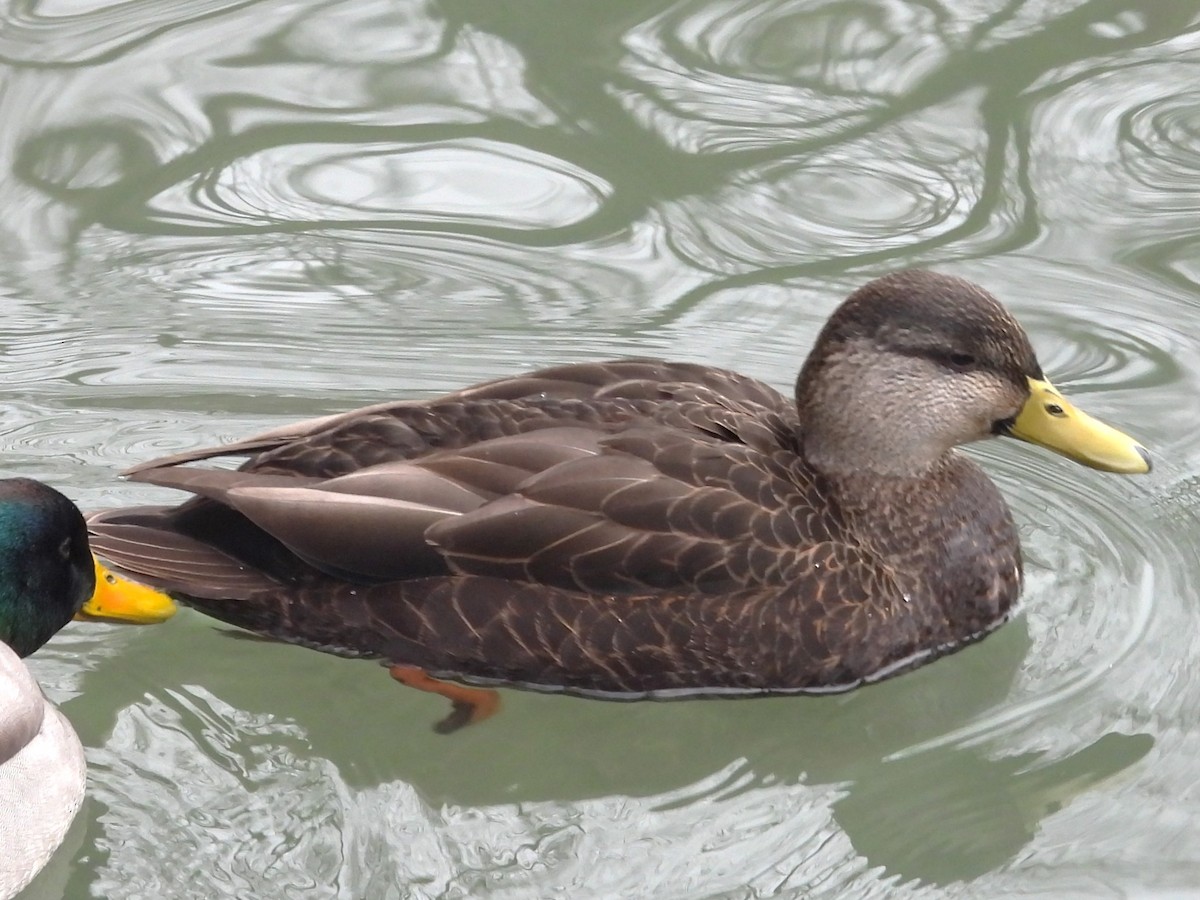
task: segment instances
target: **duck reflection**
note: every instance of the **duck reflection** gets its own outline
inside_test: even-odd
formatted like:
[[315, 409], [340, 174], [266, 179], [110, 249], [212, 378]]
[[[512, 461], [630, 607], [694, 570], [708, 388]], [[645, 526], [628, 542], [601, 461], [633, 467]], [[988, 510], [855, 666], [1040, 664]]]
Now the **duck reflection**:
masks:
[[[442, 699], [400, 689], [372, 663], [338, 660], [289, 646], [265, 643], [253, 653], [188, 610], [179, 628], [130, 646], [118, 663], [127, 672], [174, 672], [172, 683], [153, 686], [100, 671], [108, 691], [88, 691], [64, 705], [89, 747], [106, 744], [116, 723], [137, 707], [155, 706], [155, 716], [175, 715], [181, 726], [143, 730], [132, 745], [151, 769], [166, 754], [195, 754], [244, 783], [244, 793], [222, 793], [221, 801], [245, 806], [271, 786], [254, 780], [296, 766], [297, 752], [335, 773], [338, 795], [371, 793], [403, 782], [432, 810], [465, 809], [560, 809], [566, 815], [606, 798], [709, 821], [734, 814], [754, 791], [780, 815], [796, 813], [794, 797], [813, 795], [813, 806], [798, 812], [821, 828], [829, 812], [858, 855], [887, 874], [937, 884], [976, 878], [1013, 860], [1036, 834], [1043, 819], [1145, 757], [1155, 743], [1149, 735], [1108, 733], [1067, 755], [1004, 751], [1006, 730], [969, 745], [944, 740], [947, 733], [1010, 709], [1014, 683], [1032, 643], [1022, 618], [980, 644], [897, 679], [838, 696], [662, 703], [607, 703], [505, 690], [505, 712], [490, 721], [444, 737], [429, 727], [445, 711]], [[181, 788], [177, 798], [142, 798], [155, 808], [199, 802]], [[112, 791], [139, 791], [112, 773]], [[331, 794], [319, 803], [343, 803]], [[720, 777], [732, 767], [739, 777]], [[138, 759], [124, 759], [136, 772]]]
[[834, 803], [834, 816], [855, 847], [868, 861], [904, 878], [941, 884], [974, 878], [1013, 860], [1035, 835], [1043, 818], [1052, 814], [1101, 781], [1110, 778], [1143, 758], [1155, 744], [1151, 735], [1109, 733], [1064, 758], [1055, 761], [1034, 752], [993, 759], [976, 748], [948, 747], [863, 768], [849, 787], [846, 796]]

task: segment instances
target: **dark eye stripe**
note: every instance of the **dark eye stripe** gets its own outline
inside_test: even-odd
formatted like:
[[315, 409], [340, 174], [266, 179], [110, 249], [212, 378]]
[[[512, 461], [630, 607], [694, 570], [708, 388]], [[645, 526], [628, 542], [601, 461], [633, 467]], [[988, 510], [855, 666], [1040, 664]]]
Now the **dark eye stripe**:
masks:
[[941, 347], [915, 347], [899, 349], [898, 352], [914, 357], [928, 359], [949, 370], [956, 373], [972, 370], [989, 369], [993, 368], [981, 362], [978, 358], [971, 354], [957, 351], [951, 351]]
[[970, 356], [973, 361], [965, 365], [954, 360], [960, 355], [958, 351], [952, 351], [942, 346], [935, 347], [915, 345], [909, 346], [890, 344], [880, 347], [884, 350], [906, 356], [930, 360], [954, 374], [962, 374], [966, 372], [985, 372], [1024, 385], [1026, 377], [1043, 378], [1040, 366], [1035, 365], [1035, 371], [1022, 373], [990, 360], [964, 353], [963, 356]]

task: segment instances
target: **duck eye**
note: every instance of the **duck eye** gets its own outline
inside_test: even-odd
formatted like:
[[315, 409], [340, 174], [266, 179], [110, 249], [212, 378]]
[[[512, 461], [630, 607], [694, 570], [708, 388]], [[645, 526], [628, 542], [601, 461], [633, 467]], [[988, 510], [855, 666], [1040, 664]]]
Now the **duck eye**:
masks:
[[949, 361], [954, 368], [965, 369], [974, 366], [976, 362], [976, 358], [972, 354], [961, 352], [951, 352], [948, 357]]
[[71, 538], [64, 538], [58, 546], [57, 551], [64, 560], [69, 559], [71, 554]]

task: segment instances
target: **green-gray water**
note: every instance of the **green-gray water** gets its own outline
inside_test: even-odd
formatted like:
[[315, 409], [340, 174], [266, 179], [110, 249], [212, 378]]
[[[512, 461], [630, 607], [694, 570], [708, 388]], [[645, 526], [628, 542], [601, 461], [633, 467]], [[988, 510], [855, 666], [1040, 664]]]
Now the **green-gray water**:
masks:
[[1110, 477], [1007, 441], [976, 450], [1015, 508], [1027, 554], [1026, 612], [984, 643], [895, 681], [841, 697], [626, 705], [506, 692], [502, 716], [446, 738], [431, 732], [443, 701], [396, 686], [379, 666], [246, 639], [190, 611], [151, 629], [74, 624], [33, 659], [33, 670], [77, 727], [89, 754], [89, 797], [67, 843], [27, 898], [823, 897], [1172, 897], [1200, 895], [1200, 681], [1197, 658], [1200, 509], [1200, 3], [702, 0], [448, 0], [24, 2], [5, 3], [0, 19], [0, 279], [5, 471], [53, 482], [88, 509], [168, 496], [114, 477], [126, 465], [300, 418], [396, 397], [421, 397], [536, 365], [624, 355], [662, 355], [737, 368], [787, 389], [823, 318], [850, 288], [890, 269], [923, 264], [980, 281], [1006, 301], [1029, 329], [1047, 372], [1089, 410], [1138, 436], [1156, 456], [1151, 477]]

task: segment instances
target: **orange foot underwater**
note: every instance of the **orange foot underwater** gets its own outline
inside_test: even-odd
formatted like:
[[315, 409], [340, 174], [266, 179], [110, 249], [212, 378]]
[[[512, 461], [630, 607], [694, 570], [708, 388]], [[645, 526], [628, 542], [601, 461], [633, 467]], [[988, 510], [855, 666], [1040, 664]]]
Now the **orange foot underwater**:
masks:
[[497, 691], [442, 681], [429, 676], [423, 669], [414, 666], [400, 665], [391, 665], [388, 670], [393, 678], [409, 687], [443, 696], [451, 701], [454, 711], [434, 725], [434, 731], [446, 735], [468, 725], [483, 721], [496, 713], [500, 705], [500, 697]]

